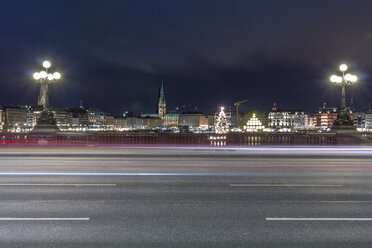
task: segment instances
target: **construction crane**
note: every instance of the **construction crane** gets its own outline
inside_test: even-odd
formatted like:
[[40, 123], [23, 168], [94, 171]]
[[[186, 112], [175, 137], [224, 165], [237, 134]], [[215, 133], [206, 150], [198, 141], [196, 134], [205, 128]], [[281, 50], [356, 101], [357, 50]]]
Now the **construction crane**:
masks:
[[239, 129], [240, 124], [239, 126], [240, 123], [239, 122], [239, 105], [242, 103], [244, 103], [248, 101], [247, 98], [246, 100], [242, 100], [235, 103], [234, 104], [236, 107], [236, 125]]

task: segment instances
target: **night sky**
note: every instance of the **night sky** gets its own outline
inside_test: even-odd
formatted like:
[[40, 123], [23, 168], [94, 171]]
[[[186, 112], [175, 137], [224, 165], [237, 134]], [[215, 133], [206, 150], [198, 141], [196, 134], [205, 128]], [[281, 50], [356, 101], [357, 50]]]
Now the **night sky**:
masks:
[[24, 105], [37, 103], [39, 88], [32, 80], [32, 72], [41, 70], [40, 62], [48, 58], [53, 64], [52, 71], [59, 70], [64, 79], [51, 87], [50, 101], [52, 106], [63, 107], [78, 107], [82, 96], [85, 107], [97, 108], [119, 116], [123, 111], [155, 112], [159, 87], [163, 79], [168, 109], [185, 106], [185, 110], [214, 111], [221, 105], [228, 106], [239, 100], [248, 99], [247, 103], [241, 106], [242, 110], [270, 110], [274, 101], [279, 103], [279, 107], [287, 109], [294, 108], [314, 112], [325, 101], [331, 106], [339, 106], [341, 89], [331, 85], [328, 77], [337, 71], [340, 63], [347, 63], [359, 78], [358, 84], [349, 91], [348, 98], [353, 97], [355, 106], [367, 107], [372, 101], [372, 0], [333, 1], [321, 0], [265, 0], [250, 1], [184, 0], [115, 1], [111, 0], [41, 0], [0, 0], [0, 104]]

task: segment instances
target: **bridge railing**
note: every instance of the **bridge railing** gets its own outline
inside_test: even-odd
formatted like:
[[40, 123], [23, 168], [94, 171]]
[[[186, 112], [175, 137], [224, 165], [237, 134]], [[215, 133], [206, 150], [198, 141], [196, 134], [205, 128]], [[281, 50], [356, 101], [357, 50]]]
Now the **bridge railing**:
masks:
[[[229, 133], [224, 135], [224, 140], [214, 134], [175, 133], [136, 132], [114, 133], [68, 133], [61, 132], [53, 135], [41, 135], [26, 133], [21, 134], [7, 133], [0, 133], [0, 145], [16, 145], [20, 146], [25, 145], [41, 145], [46, 144], [60, 146], [76, 146], [80, 145], [84, 146], [91, 145], [207, 145], [218, 146], [222, 145], [243, 146], [285, 145], [333, 145], [340, 144], [341, 139], [334, 133]], [[372, 143], [372, 134], [361, 134], [362, 143]]]

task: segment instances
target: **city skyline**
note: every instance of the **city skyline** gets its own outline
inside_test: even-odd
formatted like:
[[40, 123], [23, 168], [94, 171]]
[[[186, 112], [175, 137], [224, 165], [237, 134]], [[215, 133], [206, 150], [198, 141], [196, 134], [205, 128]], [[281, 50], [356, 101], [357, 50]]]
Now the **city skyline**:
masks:
[[128, 247], [132, 248], [235, 247], [285, 248], [292, 247], [372, 247], [371, 225], [372, 221], [372, 71], [372, 0], [0, 0], [0, 193], [1, 221], [0, 247]]
[[[79, 101], [79, 106], [57, 106], [51, 105], [50, 108], [63, 108], [67, 109], [80, 108], [95, 110], [101, 110], [105, 113], [110, 115], [119, 116], [124, 115], [129, 112], [136, 116], [140, 116], [143, 114], [150, 114], [159, 113], [159, 101], [164, 101], [165, 101], [164, 90], [164, 84], [163, 79], [159, 86], [157, 98], [158, 99], [157, 103], [154, 103], [153, 109], [149, 111], [144, 111], [138, 112], [128, 109], [118, 114], [115, 113], [109, 110], [108, 111], [100, 109], [94, 106], [85, 106], [83, 103], [83, 98], [81, 97]], [[243, 111], [238, 112], [241, 114], [245, 114], [254, 111], [260, 111], [268, 113], [277, 109], [281, 111], [290, 111], [299, 110], [307, 112], [311, 115], [317, 113], [319, 109], [327, 107], [328, 108], [338, 109], [341, 107], [339, 105], [329, 106], [327, 102], [323, 102], [321, 105], [315, 106], [313, 110], [309, 111], [302, 109], [298, 107], [289, 108], [285, 106], [281, 106], [280, 102], [273, 102], [273, 104], [265, 109], [254, 109], [247, 107], [243, 108]], [[176, 106], [178, 107], [169, 109], [165, 103], [162, 112], [178, 113], [182, 113], [191, 112], [208, 114], [218, 112], [220, 107], [226, 107], [228, 111], [236, 112], [236, 106], [234, 106], [234, 103], [223, 105], [216, 106], [216, 109], [206, 112], [199, 109], [190, 105]], [[371, 108], [371, 106], [355, 106], [353, 102], [353, 98], [349, 98], [351, 99], [346, 99], [347, 103], [349, 102], [351, 103], [346, 105], [346, 109], [357, 110], [363, 110], [365, 111]], [[23, 104], [6, 104], [0, 103], [0, 105], [7, 106], [35, 106], [33, 107], [39, 106], [44, 104], [36, 104], [32, 103], [21, 105]], [[245, 100], [241, 102], [248, 102]], [[351, 86], [348, 90], [352, 89]]]
[[[3, 48], [0, 55], [5, 59], [1, 61], [0, 84], [0, 103], [18, 105], [33, 104], [40, 88], [31, 81], [32, 74], [42, 60], [49, 59], [65, 77], [51, 89], [51, 105], [61, 107], [76, 107], [82, 97], [85, 105], [118, 115], [124, 111], [151, 112], [156, 108], [157, 92], [160, 82], [164, 80], [168, 106], [172, 109], [183, 104], [207, 113], [215, 111], [219, 105], [232, 106], [234, 102], [244, 99], [250, 99], [241, 109], [269, 110], [274, 102], [287, 109], [300, 108], [312, 113], [326, 101], [330, 106], [339, 106], [339, 89], [329, 82], [329, 76], [340, 63], [350, 64], [352, 73], [357, 74], [360, 80], [348, 93], [347, 100], [353, 97], [355, 105], [365, 107], [371, 103], [372, 85], [368, 76], [372, 69], [369, 60], [372, 44], [371, 21], [368, 11], [372, 6], [370, 1], [361, 1], [353, 5], [348, 1], [337, 1], [337, 12], [333, 11], [334, 1], [314, 1], [310, 3], [290, 1], [237, 1], [230, 4], [220, 1], [193, 1], [183, 2], [163, 1], [159, 3], [114, 1], [107, 5], [100, 1], [90, 1], [89, 5], [74, 1], [52, 2], [45, 4], [37, 4], [26, 1], [4, 1], [1, 11], [1, 22], [7, 24], [0, 27], [3, 35], [0, 44]], [[353, 13], [353, 18], [343, 18], [349, 13]]]

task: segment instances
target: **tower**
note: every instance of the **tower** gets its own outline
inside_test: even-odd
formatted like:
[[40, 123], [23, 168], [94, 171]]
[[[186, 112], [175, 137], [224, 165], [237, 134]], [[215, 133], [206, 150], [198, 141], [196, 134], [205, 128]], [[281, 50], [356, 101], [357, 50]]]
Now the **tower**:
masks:
[[159, 118], [164, 119], [164, 117], [166, 113], [166, 104], [164, 92], [163, 85], [163, 80], [162, 82], [159, 94], [158, 109], [158, 114]]

